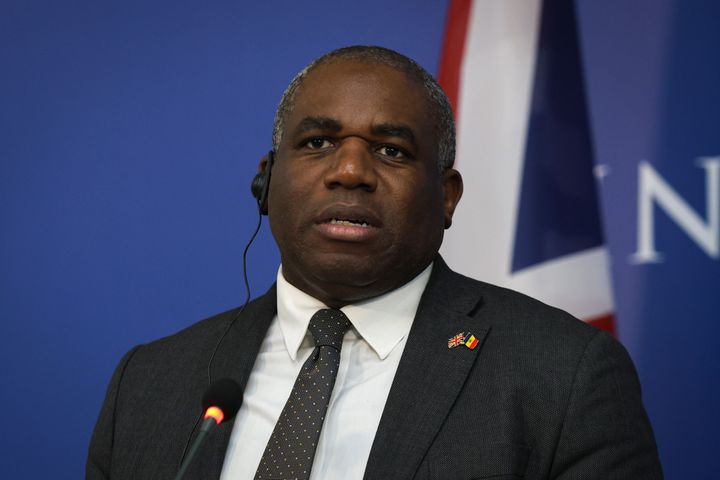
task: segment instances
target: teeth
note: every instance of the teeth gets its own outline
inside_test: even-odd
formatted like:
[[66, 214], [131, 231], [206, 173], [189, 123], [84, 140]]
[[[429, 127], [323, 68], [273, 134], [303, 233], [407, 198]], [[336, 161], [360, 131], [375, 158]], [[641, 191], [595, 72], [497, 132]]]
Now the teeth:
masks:
[[330, 220], [330, 224], [337, 225], [358, 226], [365, 227], [369, 227], [369, 224], [366, 222], [356, 222], [334, 218]]

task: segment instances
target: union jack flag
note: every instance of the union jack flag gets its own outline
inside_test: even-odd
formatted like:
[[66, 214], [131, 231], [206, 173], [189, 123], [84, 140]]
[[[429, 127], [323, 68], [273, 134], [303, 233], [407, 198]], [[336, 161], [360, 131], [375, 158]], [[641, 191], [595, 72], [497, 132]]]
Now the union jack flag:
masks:
[[465, 336], [463, 331], [448, 340], [448, 348], [453, 348], [457, 346], [462, 345], [464, 344], [464, 340]]
[[451, 0], [439, 78], [454, 108], [458, 123], [457, 166], [464, 178], [466, 190], [441, 249], [450, 266], [467, 275], [519, 290], [609, 331], [614, 329], [614, 307], [610, 282], [608, 254], [602, 229], [589, 124], [575, 22], [574, 3], [536, 0]]

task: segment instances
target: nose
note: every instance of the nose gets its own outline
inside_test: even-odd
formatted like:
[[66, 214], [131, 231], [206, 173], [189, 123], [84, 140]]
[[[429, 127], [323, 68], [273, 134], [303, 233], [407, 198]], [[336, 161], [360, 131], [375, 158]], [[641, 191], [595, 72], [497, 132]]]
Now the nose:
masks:
[[327, 188], [336, 188], [340, 187], [350, 189], [360, 188], [370, 192], [375, 190], [377, 186], [377, 179], [375, 170], [376, 162], [370, 145], [364, 139], [350, 137], [342, 140], [333, 155], [325, 175], [324, 182]]

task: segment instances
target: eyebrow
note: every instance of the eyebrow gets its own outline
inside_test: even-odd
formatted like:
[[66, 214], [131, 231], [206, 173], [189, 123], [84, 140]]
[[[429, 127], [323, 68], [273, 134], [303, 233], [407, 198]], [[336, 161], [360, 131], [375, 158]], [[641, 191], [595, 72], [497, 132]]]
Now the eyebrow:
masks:
[[415, 148], [417, 145], [417, 141], [412, 129], [404, 125], [387, 123], [382, 123], [372, 127], [372, 133], [377, 136], [394, 137], [403, 139], [411, 143]]
[[298, 124], [294, 131], [294, 135], [300, 135], [308, 131], [315, 130], [327, 130], [335, 132], [342, 130], [342, 124], [337, 120], [329, 117], [305, 117]]
[[[309, 131], [316, 130], [338, 132], [343, 129], [341, 122], [331, 117], [315, 116], [311, 117], [306, 117], [302, 119], [294, 130], [294, 135], [299, 136]], [[411, 143], [413, 147], [417, 146], [416, 136], [411, 128], [401, 124], [386, 123], [383, 123], [372, 126], [371, 131], [373, 135], [384, 137], [395, 137], [403, 139]]]

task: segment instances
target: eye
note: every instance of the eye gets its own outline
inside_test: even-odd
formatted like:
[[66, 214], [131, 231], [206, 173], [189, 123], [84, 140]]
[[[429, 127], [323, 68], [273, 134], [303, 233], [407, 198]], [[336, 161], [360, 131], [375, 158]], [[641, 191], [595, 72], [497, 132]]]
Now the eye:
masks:
[[323, 149], [332, 147], [332, 143], [326, 138], [320, 137], [316, 137], [318, 138], [313, 138], [307, 141], [304, 146], [310, 149]]
[[382, 155], [387, 156], [393, 158], [403, 158], [407, 156], [402, 150], [397, 147], [391, 146], [382, 146], [376, 151]]

